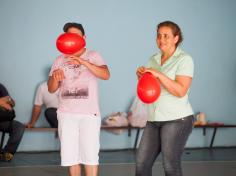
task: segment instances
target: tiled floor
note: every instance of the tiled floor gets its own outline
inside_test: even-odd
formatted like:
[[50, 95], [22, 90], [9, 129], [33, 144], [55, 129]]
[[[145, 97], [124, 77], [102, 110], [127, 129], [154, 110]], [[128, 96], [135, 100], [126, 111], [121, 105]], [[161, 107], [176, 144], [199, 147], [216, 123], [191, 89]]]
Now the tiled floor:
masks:
[[[59, 152], [24, 152], [26, 153], [20, 152], [22, 153], [16, 153], [13, 160], [10, 162], [0, 162], [0, 167], [5, 167], [26, 166], [33, 166], [56, 165], [60, 165], [60, 156]], [[215, 148], [211, 150], [209, 149], [185, 149], [182, 159], [184, 161], [236, 161], [236, 147], [234, 148]], [[114, 163], [134, 163], [135, 161], [135, 151], [131, 150], [121, 150], [117, 151], [101, 151], [100, 154], [100, 162], [101, 164]], [[161, 155], [160, 155], [157, 160], [157, 161], [161, 161]]]
[[[184, 175], [199, 176], [212, 176], [210, 175], [219, 176], [236, 176], [236, 147], [234, 148], [215, 148], [211, 150], [207, 149], [185, 149], [182, 159], [183, 171]], [[4, 162], [0, 162], [0, 176], [44, 176], [63, 176], [68, 175], [68, 168], [60, 167], [60, 156], [59, 152], [29, 152], [25, 153], [17, 153], [12, 161], [8, 163]], [[131, 150], [122, 150], [118, 151], [100, 151], [100, 157], [99, 176], [131, 176], [135, 175], [135, 151]], [[153, 167], [153, 175], [164, 176], [164, 172], [161, 161], [161, 155]]]

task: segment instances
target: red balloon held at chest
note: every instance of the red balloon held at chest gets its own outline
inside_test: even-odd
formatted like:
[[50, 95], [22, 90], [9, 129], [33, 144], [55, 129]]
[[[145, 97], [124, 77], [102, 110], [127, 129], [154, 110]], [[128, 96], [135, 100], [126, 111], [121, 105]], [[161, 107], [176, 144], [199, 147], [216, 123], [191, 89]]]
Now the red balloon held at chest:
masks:
[[77, 34], [73, 33], [62, 33], [57, 39], [56, 43], [57, 49], [61, 52], [65, 54], [73, 54], [77, 52], [83, 48], [85, 47], [86, 43], [84, 39], [84, 38]]
[[160, 95], [161, 91], [159, 80], [156, 78], [150, 73], [146, 73], [142, 75], [142, 76], [139, 80], [137, 86], [137, 94], [140, 100], [148, 104], [152, 103], [158, 99]]

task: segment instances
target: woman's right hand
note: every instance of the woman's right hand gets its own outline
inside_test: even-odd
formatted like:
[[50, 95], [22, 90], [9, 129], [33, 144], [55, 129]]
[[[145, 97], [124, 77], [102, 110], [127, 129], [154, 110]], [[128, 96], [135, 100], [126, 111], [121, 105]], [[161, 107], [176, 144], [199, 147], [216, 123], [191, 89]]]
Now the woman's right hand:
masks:
[[138, 79], [145, 73], [146, 69], [146, 67], [142, 66], [140, 68], [139, 66], [136, 72], [137, 77], [138, 75]]

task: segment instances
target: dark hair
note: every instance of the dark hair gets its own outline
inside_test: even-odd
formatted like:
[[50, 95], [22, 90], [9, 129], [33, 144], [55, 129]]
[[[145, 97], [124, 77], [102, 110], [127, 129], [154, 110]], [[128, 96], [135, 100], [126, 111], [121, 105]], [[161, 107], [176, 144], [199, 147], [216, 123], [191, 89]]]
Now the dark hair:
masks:
[[162, 27], [167, 26], [165, 27], [170, 27], [174, 36], [179, 36], [179, 39], [177, 43], [176, 42], [176, 47], [183, 41], [183, 37], [180, 27], [175, 23], [171, 21], [165, 21], [163, 22], [162, 22], [157, 25], [157, 31]]
[[73, 28], [71, 27], [76, 28], [81, 31], [84, 36], [85, 34], [85, 32], [83, 27], [82, 24], [79, 23], [69, 22], [65, 24], [63, 28], [63, 31], [66, 32], [70, 29], [68, 28]]

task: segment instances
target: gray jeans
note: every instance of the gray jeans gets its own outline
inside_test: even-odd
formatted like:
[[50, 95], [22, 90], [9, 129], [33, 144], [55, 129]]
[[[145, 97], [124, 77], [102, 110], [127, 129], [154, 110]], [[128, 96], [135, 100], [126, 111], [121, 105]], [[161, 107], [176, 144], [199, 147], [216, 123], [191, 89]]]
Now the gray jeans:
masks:
[[7, 152], [9, 152], [13, 154], [15, 153], [20, 143], [24, 133], [25, 127], [23, 124], [15, 120], [8, 122], [1, 122], [0, 125], [0, 130], [1, 132], [5, 132], [9, 133], [9, 137], [7, 143], [4, 148], [3, 150]]
[[158, 155], [162, 152], [163, 164], [164, 170], [166, 176], [182, 176], [181, 161], [181, 157], [187, 140], [189, 135], [192, 132], [194, 116], [193, 115], [180, 119], [171, 121], [159, 122], [148, 122], [144, 130], [140, 143], [136, 156], [136, 176], [152, 176], [152, 167]]

